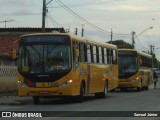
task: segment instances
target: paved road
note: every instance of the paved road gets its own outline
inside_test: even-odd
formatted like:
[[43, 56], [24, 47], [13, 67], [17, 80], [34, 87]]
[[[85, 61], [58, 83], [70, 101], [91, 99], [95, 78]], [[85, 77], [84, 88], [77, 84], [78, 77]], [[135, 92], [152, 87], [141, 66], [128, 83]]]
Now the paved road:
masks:
[[[65, 116], [66, 114], [72, 116], [78, 115], [83, 117], [69, 117], [65, 118], [65, 119], [72, 120], [85, 120], [86, 118], [82, 115], [84, 110], [85, 111], [101, 111], [104, 115], [109, 113], [103, 112], [106, 111], [156, 111], [160, 111], [160, 83], [158, 83], [157, 88], [157, 90], [153, 89], [153, 85], [151, 85], [149, 90], [147, 91], [137, 92], [133, 90], [129, 90], [125, 92], [116, 91], [114, 92], [109, 93], [107, 98], [105, 99], [97, 99], [93, 96], [89, 96], [85, 97], [85, 101], [82, 103], [77, 103], [75, 102], [71, 99], [42, 99], [40, 105], [33, 105], [32, 100], [30, 97], [25, 97], [21, 98], [12, 96], [8, 97], [1, 97], [0, 100], [0, 111], [83, 111], [78, 113], [74, 112], [70, 113], [65, 113], [61, 112], [60, 115]], [[88, 118], [86, 119], [100, 120], [98, 119], [111, 120], [160, 120], [160, 118], [156, 117], [93, 117], [92, 118]], [[48, 120], [57, 119], [64, 120], [64, 118], [65, 117], [56, 117], [52, 118], [48, 117], [44, 119]], [[42, 120], [45, 118], [38, 118]], [[95, 112], [92, 114], [96, 115]], [[9, 102], [6, 101], [8, 100]]]

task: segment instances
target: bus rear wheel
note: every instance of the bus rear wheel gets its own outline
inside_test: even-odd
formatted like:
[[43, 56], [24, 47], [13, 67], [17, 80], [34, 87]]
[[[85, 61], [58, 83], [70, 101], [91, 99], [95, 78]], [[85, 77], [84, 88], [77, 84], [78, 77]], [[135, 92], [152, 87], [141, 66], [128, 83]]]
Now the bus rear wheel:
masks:
[[108, 86], [107, 82], [105, 82], [104, 87], [104, 91], [103, 92], [95, 93], [95, 97], [98, 98], [106, 98], [108, 93]]
[[149, 90], [149, 86], [145, 86], [145, 90]]
[[35, 96], [31, 97], [33, 98], [33, 104], [39, 104], [40, 101], [39, 96]]

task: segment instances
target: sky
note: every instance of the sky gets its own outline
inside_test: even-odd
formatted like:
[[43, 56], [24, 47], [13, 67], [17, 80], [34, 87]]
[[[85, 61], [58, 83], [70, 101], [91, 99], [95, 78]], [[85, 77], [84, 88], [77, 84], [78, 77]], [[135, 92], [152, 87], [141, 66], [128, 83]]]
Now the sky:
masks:
[[[154, 45], [154, 52], [158, 60], [160, 61], [160, 9], [159, 4], [160, 6], [160, 0], [46, 0], [46, 3], [48, 3], [47, 8], [46, 27], [62, 27], [65, 29], [69, 29], [70, 34], [74, 34], [75, 28], [78, 28], [78, 36], [81, 36], [81, 32], [82, 26], [84, 29], [84, 37], [90, 39], [103, 42], [107, 42], [111, 40], [111, 36], [110, 34], [112, 29], [113, 35], [113, 40], [123, 40], [131, 44], [132, 42], [132, 37], [131, 33], [134, 31], [136, 36], [135, 41], [135, 49], [142, 51], [150, 51], [150, 45]], [[0, 0], [0, 27], [5, 27], [5, 21], [12, 21], [6, 23], [6, 27], [42, 27], [42, 8], [43, 0]]]

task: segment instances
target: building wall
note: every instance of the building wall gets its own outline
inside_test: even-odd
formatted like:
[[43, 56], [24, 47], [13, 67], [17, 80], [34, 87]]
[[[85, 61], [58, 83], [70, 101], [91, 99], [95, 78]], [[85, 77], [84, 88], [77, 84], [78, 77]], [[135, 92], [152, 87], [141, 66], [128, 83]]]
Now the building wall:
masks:
[[16, 61], [14, 60], [4, 59], [0, 59], [0, 66], [16, 66]]
[[15, 66], [0, 66], [0, 93], [4, 93], [13, 91], [17, 91], [17, 67]]

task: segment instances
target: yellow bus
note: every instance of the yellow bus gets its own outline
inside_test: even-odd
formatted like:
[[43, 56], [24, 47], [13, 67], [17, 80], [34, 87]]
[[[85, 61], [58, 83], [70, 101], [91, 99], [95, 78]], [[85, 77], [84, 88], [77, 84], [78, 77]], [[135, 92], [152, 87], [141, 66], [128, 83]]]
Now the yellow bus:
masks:
[[117, 47], [110, 44], [91, 41], [73, 36], [66, 33], [40, 33], [36, 34], [30, 34], [21, 36], [19, 41], [18, 58], [18, 96], [33, 96], [33, 104], [38, 104], [41, 97], [60, 97], [75, 96], [78, 102], [83, 102], [83, 95], [93, 94], [97, 97], [104, 98], [106, 97], [108, 92], [114, 89], [118, 86], [118, 78]]
[[118, 88], [119, 88], [123, 91], [124, 91], [128, 88], [135, 88], [138, 90], [136, 91], [141, 91], [143, 89], [149, 90], [149, 85], [153, 82], [152, 75], [152, 69], [151, 71], [152, 65], [152, 56], [148, 54], [141, 52], [138, 51], [133, 49], [118, 49], [118, 57], [119, 73], [119, 77]]

